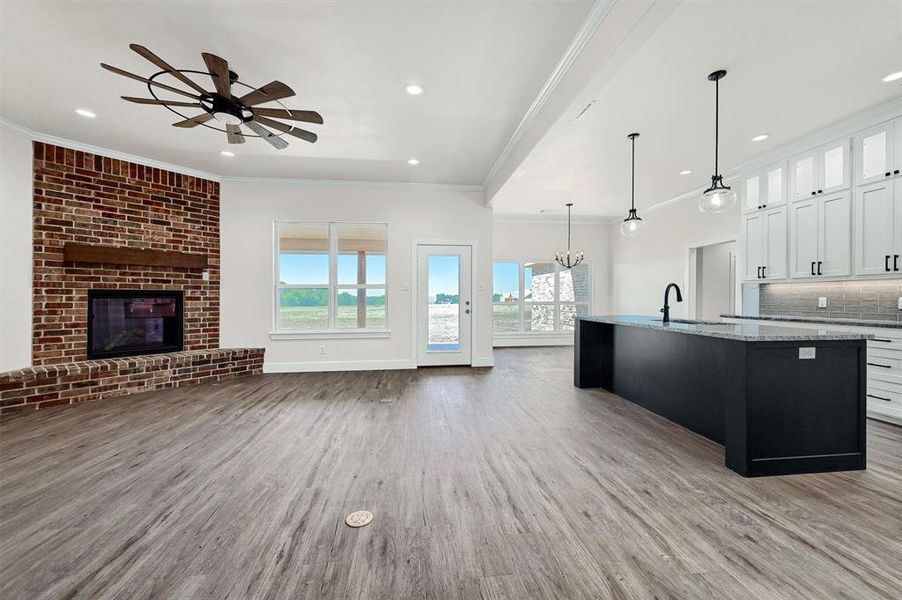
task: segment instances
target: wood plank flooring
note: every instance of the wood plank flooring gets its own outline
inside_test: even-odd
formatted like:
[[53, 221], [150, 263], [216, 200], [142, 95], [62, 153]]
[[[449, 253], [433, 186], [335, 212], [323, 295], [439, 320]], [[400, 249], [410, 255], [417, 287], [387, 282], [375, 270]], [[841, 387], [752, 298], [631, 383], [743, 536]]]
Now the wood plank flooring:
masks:
[[[168, 390], [14, 418], [0, 426], [0, 592], [3, 599], [110, 598], [132, 599], [461, 598], [759, 598], [854, 599], [899, 598], [902, 590], [902, 428], [869, 421], [868, 471], [745, 480], [724, 467], [722, 448], [611, 394], [571, 386], [571, 349], [497, 350], [495, 369], [437, 368], [398, 372], [264, 375], [213, 385]], [[373, 524], [359, 530], [344, 526], [343, 516], [360, 508], [375, 513]]]

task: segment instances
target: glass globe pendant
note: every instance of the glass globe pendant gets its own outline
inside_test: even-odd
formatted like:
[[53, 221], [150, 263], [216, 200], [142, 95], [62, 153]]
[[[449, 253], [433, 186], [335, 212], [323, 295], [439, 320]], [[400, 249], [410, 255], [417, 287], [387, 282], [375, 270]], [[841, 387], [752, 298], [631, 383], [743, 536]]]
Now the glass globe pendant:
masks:
[[704, 213], [716, 213], [728, 211], [734, 208], [737, 202], [737, 195], [730, 187], [725, 185], [718, 170], [719, 134], [719, 82], [726, 74], [726, 70], [718, 70], [708, 76], [709, 81], [715, 81], [715, 162], [714, 175], [712, 175], [711, 186], [704, 190], [698, 202], [699, 210]]
[[636, 236], [644, 229], [645, 223], [637, 214], [635, 206], [635, 139], [639, 137], [639, 133], [632, 133], [627, 136], [632, 141], [632, 168], [631, 191], [631, 208], [628, 213], [628, 217], [621, 223], [620, 228], [621, 235], [626, 236]]

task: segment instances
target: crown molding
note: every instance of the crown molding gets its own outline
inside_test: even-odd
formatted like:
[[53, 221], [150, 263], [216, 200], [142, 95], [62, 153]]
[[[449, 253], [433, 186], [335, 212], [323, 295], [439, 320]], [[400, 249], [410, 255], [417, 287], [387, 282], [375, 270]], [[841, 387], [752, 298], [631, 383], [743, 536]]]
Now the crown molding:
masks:
[[222, 181], [220, 175], [148, 158], [89, 144], [36, 131], [0, 116], [0, 128], [5, 129], [36, 141], [60, 146], [89, 153], [102, 155], [111, 158], [139, 164], [150, 167], [214, 181]]
[[483, 194], [483, 186], [476, 184], [453, 184], [358, 180], [295, 179], [286, 178], [248, 177], [226, 176], [220, 175], [110, 149], [40, 132], [0, 116], [0, 129], [4, 129], [35, 141], [56, 145], [160, 169], [223, 183], [228, 182], [245, 182], [277, 184], [362, 187], [388, 189], [426, 189], [449, 190]]
[[532, 124], [539, 113], [553, 94], [559, 84], [568, 72], [609, 12], [617, 0], [596, 0], [559, 61], [549, 76], [489, 170], [483, 179], [481, 187], [486, 188], [495, 177], [500, 169]]
[[802, 136], [763, 153], [751, 159], [738, 164], [732, 169], [732, 173], [742, 173], [761, 168], [770, 163], [808, 151], [815, 147], [832, 142], [840, 137], [850, 137], [859, 131], [886, 121], [902, 116], [902, 98], [896, 98], [887, 102], [876, 105], [853, 115], [834, 122], [809, 134]]

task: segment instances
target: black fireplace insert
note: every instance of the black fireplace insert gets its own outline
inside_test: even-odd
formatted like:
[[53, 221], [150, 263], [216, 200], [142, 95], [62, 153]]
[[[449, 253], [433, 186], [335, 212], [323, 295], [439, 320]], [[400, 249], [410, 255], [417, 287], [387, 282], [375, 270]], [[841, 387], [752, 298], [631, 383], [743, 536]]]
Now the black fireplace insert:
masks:
[[88, 359], [108, 358], [182, 351], [183, 347], [183, 312], [184, 296], [182, 291], [160, 290], [138, 290], [90, 289], [88, 293]]

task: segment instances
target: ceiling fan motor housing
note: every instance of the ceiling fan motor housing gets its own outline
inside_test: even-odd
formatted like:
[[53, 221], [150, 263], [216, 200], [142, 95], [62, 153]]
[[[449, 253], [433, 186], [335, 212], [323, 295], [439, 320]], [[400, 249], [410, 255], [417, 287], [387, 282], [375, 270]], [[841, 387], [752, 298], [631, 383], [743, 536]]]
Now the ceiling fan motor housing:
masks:
[[237, 125], [250, 120], [254, 117], [252, 114], [245, 116], [245, 112], [249, 113], [251, 111], [243, 111], [241, 105], [237, 102], [231, 99], [224, 98], [218, 94], [213, 94], [209, 103], [203, 102], [204, 109], [213, 116], [216, 121], [226, 124]]

